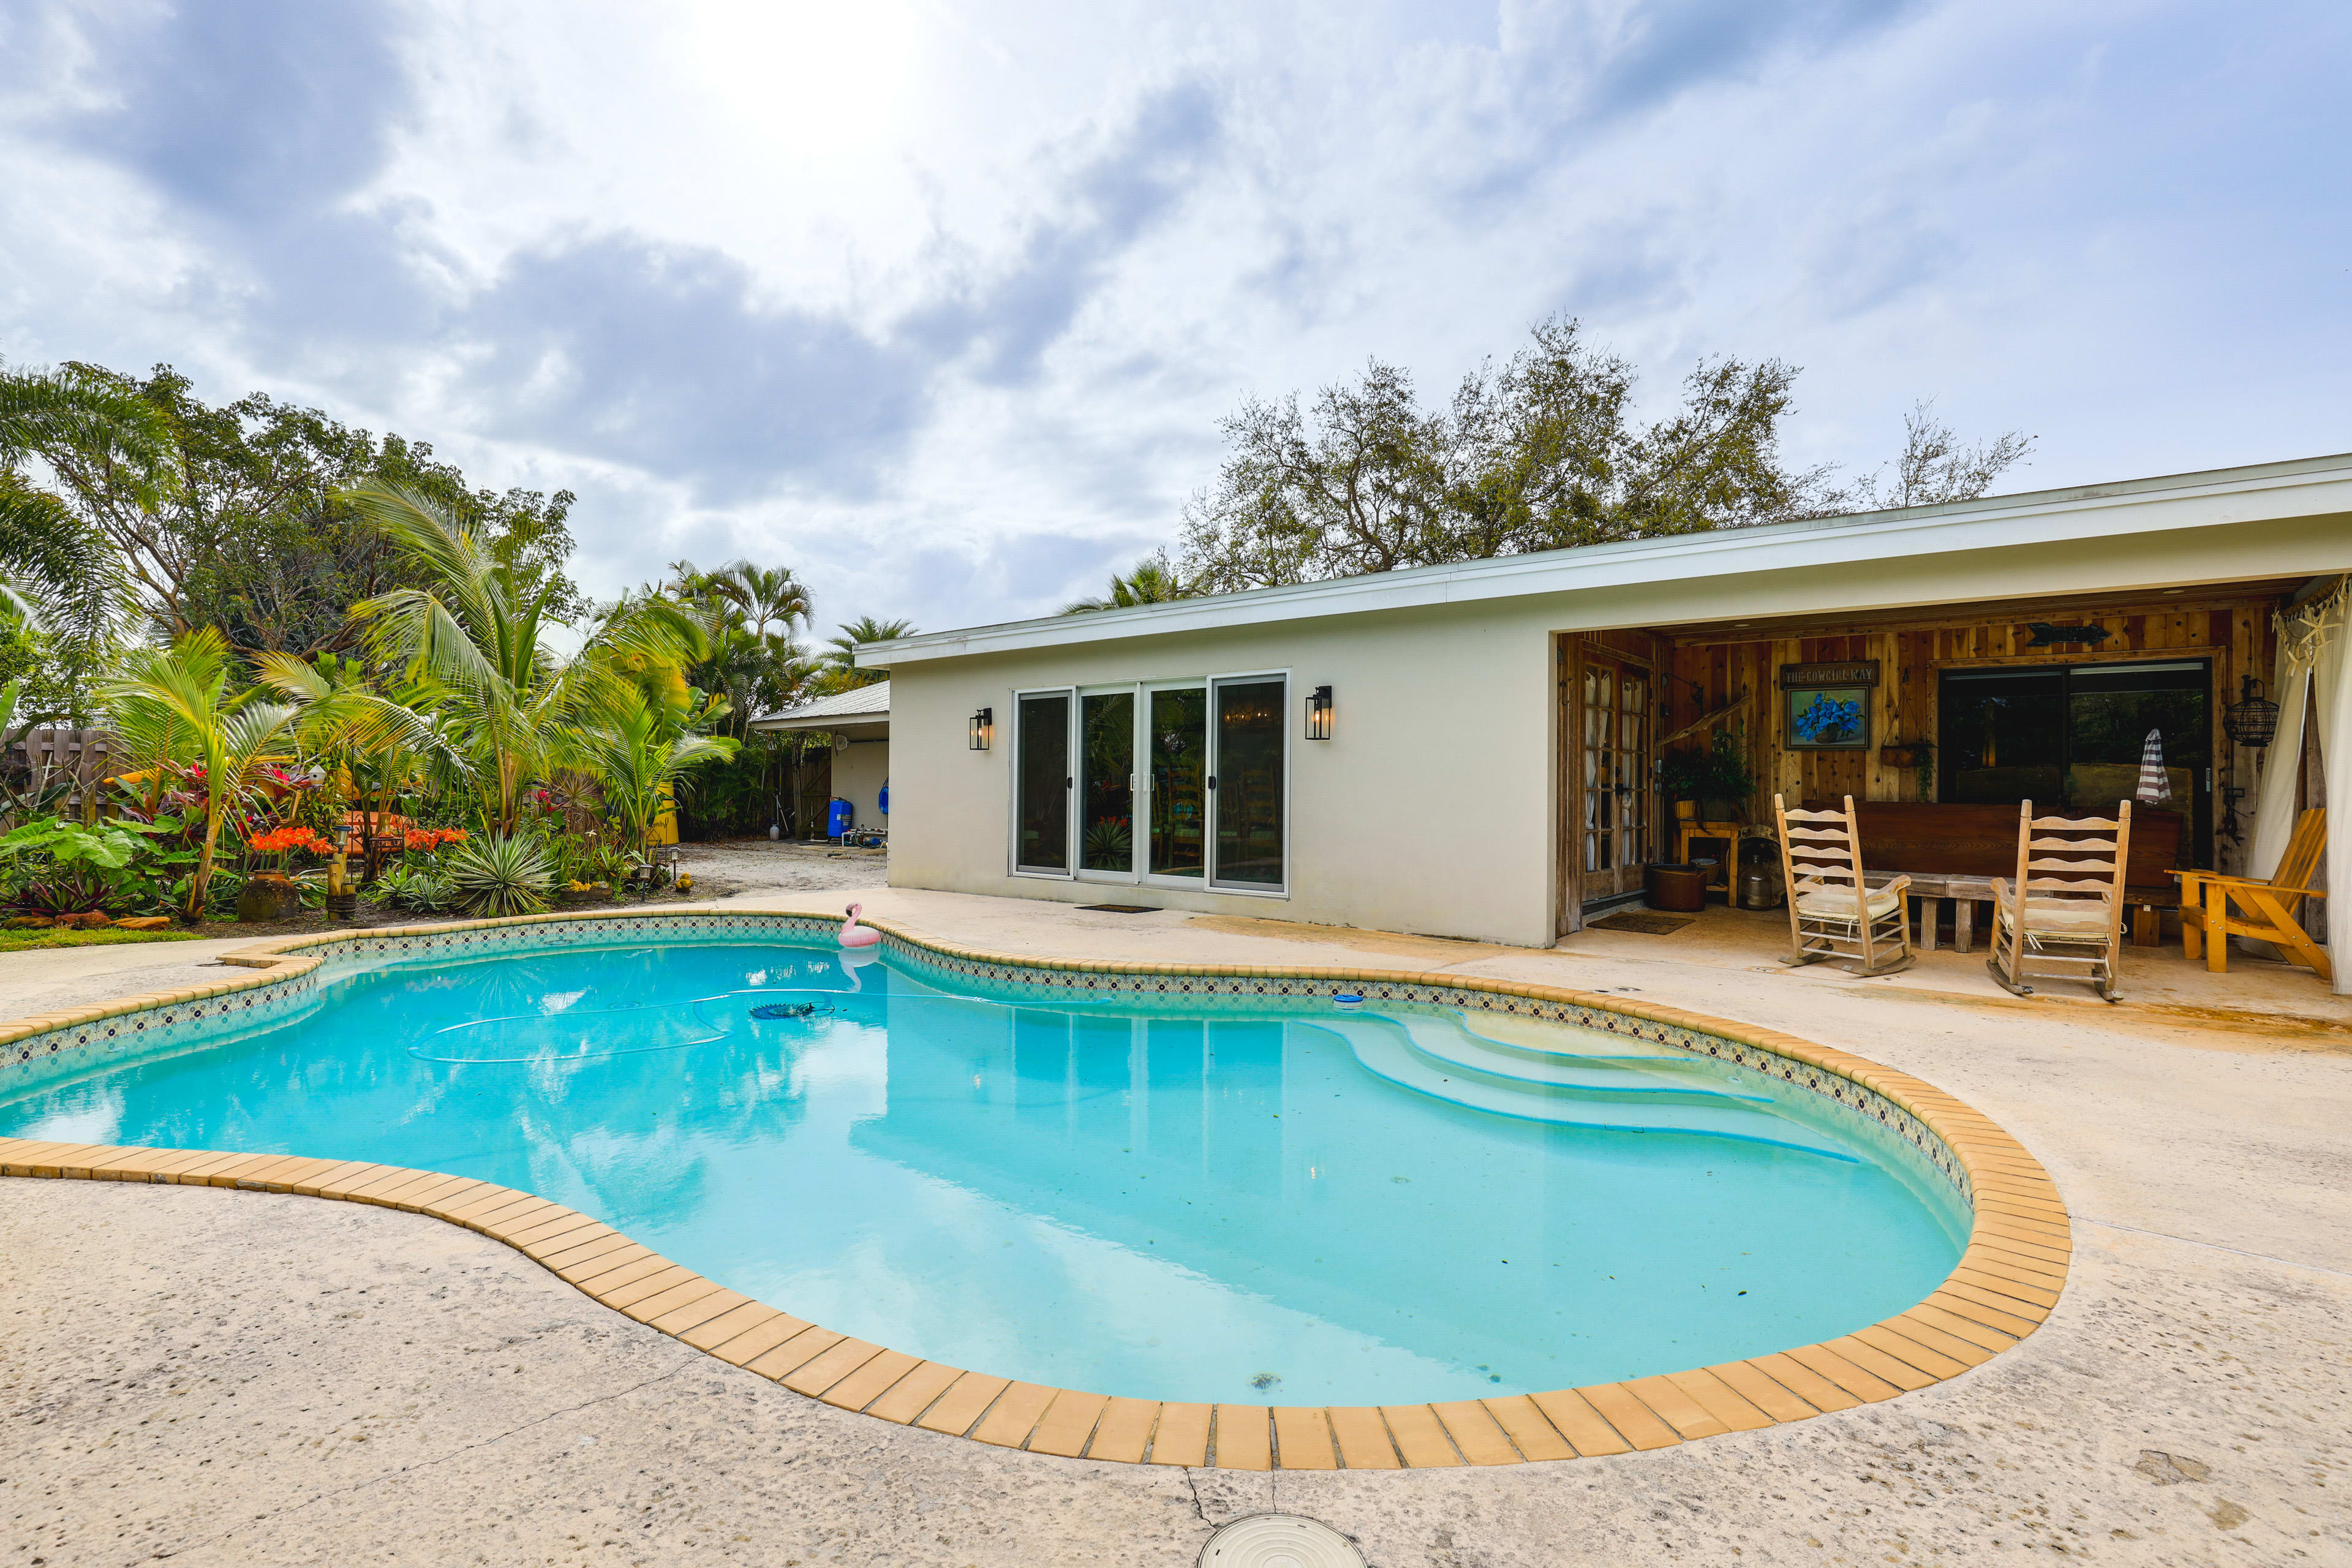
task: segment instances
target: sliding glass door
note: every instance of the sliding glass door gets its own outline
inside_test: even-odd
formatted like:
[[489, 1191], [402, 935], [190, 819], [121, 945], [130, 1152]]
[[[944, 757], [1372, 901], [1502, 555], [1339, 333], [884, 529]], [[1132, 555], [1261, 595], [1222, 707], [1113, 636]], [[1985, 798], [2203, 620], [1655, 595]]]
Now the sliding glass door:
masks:
[[1092, 689], [1015, 692], [1013, 867], [1015, 873], [1279, 895], [1286, 889], [1288, 682], [1283, 675], [1251, 675]]
[[1071, 728], [1073, 692], [1062, 690], [1020, 694], [1016, 697], [1014, 867], [1022, 872], [1066, 875], [1071, 866]]
[[1079, 695], [1079, 874], [1132, 882], [1135, 877], [1134, 803], [1137, 700], [1130, 688], [1110, 691], [1083, 692]]
[[1205, 687], [1197, 685], [1150, 689], [1148, 731], [1150, 842], [1145, 874], [1157, 878], [1200, 880], [1206, 868], [1208, 749]]
[[1284, 844], [1286, 811], [1286, 682], [1278, 677], [1213, 682], [1217, 732], [1210, 789], [1214, 802], [1215, 837], [1213, 884], [1260, 890], [1280, 889], [1285, 882]]

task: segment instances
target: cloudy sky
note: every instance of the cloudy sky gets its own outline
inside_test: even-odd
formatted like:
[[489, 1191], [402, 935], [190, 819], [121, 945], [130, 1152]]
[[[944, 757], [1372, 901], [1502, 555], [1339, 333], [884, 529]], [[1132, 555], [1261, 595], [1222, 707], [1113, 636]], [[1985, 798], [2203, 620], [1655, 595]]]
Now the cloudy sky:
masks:
[[1379, 355], [1411, 367], [1429, 395], [1561, 310], [1642, 365], [1658, 403], [1699, 355], [1780, 356], [1803, 366], [1792, 456], [1874, 467], [1921, 396], [1969, 435], [2018, 427], [2040, 438], [2021, 489], [2352, 449], [2352, 5], [1988, 0], [1564, 0], [1559, 4], [1018, 4], [340, 0], [0, 0], [0, 357], [178, 366], [216, 400], [258, 389], [431, 442], [481, 483], [577, 489], [578, 576], [600, 592], [654, 576], [676, 556], [787, 563], [814, 586], [822, 625], [870, 612], [935, 629], [1045, 612], [1172, 535], [1182, 500], [1215, 470], [1218, 418], [1245, 395], [1314, 386]]

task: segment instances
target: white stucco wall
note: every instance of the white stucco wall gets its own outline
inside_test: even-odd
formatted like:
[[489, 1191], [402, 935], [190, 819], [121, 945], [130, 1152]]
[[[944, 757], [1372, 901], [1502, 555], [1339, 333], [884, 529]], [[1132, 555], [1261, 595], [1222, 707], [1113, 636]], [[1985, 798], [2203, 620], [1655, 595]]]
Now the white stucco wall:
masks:
[[[891, 660], [896, 771], [890, 878], [893, 885], [1088, 903], [1120, 897], [1103, 883], [1014, 876], [1008, 866], [1013, 690], [1283, 669], [1290, 675], [1290, 894], [1283, 899], [1147, 886], [1130, 896], [1157, 906], [1537, 945], [1555, 941], [1556, 805], [1554, 638], [1558, 633], [1878, 609], [2261, 578], [2352, 567], [2352, 530], [2339, 515], [2181, 529], [2134, 541], [2019, 539], [1994, 548], [1446, 604], [1365, 608], [1365, 612], [1156, 634], [1152, 613], [1086, 617], [1085, 641], [1050, 647], [984, 652], [990, 634], [975, 632], [962, 646]], [[1303, 741], [1305, 693], [1323, 683], [1335, 687], [1334, 739]], [[984, 753], [967, 749], [967, 718], [982, 705], [996, 711], [996, 743]], [[1199, 619], [1216, 601], [1191, 601], [1165, 620]]]
[[[893, 685], [893, 732], [899, 756], [890, 873], [893, 885], [1092, 902], [1113, 899], [1102, 883], [1015, 877], [1008, 868], [1013, 690], [1034, 686], [1108, 683], [1271, 670], [1289, 672], [1290, 894], [1286, 899], [1149, 887], [1134, 900], [1169, 907], [1475, 937], [1529, 944], [1550, 941], [1547, 760], [1551, 750], [1549, 637], [1540, 625], [1481, 610], [1374, 617], [1234, 635], [1139, 639], [1117, 646], [910, 666], [908, 685]], [[1304, 697], [1321, 683], [1336, 688], [1333, 739], [1304, 741]], [[982, 705], [997, 714], [996, 742], [987, 752], [968, 750], [967, 720]]]
[[851, 742], [846, 749], [835, 749], [831, 757], [832, 795], [852, 801], [855, 809], [854, 825], [856, 828], [895, 827], [895, 823], [884, 816], [879, 807], [879, 793], [889, 774], [891, 748], [887, 732], [871, 735], [850, 731]]

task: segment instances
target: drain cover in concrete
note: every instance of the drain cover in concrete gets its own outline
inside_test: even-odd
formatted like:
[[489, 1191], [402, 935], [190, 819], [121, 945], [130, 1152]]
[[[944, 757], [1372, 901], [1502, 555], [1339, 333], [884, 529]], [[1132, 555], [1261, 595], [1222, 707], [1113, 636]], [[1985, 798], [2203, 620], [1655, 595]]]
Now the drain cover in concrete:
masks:
[[1240, 1518], [1220, 1528], [1204, 1546], [1198, 1560], [1201, 1568], [1364, 1568], [1364, 1559], [1348, 1539], [1328, 1526], [1301, 1516], [1270, 1513]]

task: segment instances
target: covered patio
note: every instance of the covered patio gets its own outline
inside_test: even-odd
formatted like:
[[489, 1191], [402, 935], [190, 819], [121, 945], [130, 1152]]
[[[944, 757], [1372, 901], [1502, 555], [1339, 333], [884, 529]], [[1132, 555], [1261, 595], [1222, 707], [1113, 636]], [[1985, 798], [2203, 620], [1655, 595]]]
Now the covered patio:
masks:
[[[1880, 888], [1902, 878], [1910, 946], [1937, 985], [1988, 990], [1997, 890], [2017, 874], [2022, 805], [2040, 821], [2116, 819], [2129, 805], [2129, 850], [2120, 880], [2126, 979], [2197, 1006], [2272, 990], [2335, 990], [2326, 887], [2345, 869], [2326, 832], [2326, 809], [2352, 770], [2327, 768], [2329, 741], [2347, 733], [2342, 655], [2347, 579], [2325, 575], [1948, 605], [1872, 615], [1744, 618], [1561, 637], [1563, 933], [1570, 938], [1637, 906], [1671, 904], [1653, 867], [1700, 865], [1709, 891], [1699, 930], [1674, 942], [1766, 963], [1791, 949], [1774, 805], [1838, 813], [1851, 798], [1866, 881]], [[2248, 940], [2246, 921], [2255, 901], [2302, 936], [2292, 945]], [[1665, 938], [1664, 919], [1616, 919], [1616, 941]], [[2247, 879], [2235, 900], [2200, 893], [2217, 879]]]

